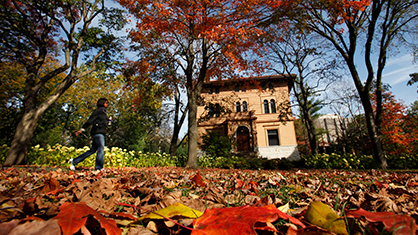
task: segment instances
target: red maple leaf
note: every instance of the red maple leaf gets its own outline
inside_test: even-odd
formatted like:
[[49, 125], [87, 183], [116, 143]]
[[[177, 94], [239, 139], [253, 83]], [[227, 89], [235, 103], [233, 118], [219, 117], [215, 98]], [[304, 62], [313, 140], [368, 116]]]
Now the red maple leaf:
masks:
[[191, 180], [198, 186], [203, 187], [207, 184], [203, 181], [203, 179], [200, 174], [200, 171], [197, 171], [199, 172], [195, 175], [191, 177], [190, 176], [190, 180]]
[[278, 210], [273, 204], [261, 207], [244, 206], [240, 207], [207, 209], [204, 214], [193, 222], [193, 229], [192, 235], [201, 235], [224, 234], [234, 235], [235, 234], [243, 235], [247, 234], [250, 235], [257, 234], [255, 230], [256, 229], [275, 231], [275, 229], [267, 226], [255, 226], [257, 222], [267, 223], [268, 222], [273, 222], [279, 218], [288, 219], [293, 223], [305, 228], [305, 226], [302, 222]]
[[382, 222], [385, 226], [387, 230], [392, 231], [396, 234], [414, 234], [418, 231], [418, 227], [415, 223], [414, 219], [408, 215], [399, 215], [392, 212], [370, 212], [360, 208], [360, 209], [352, 211], [346, 211], [346, 216], [352, 218], [360, 218], [363, 216], [370, 222]]
[[118, 235], [122, 233], [122, 230], [118, 228], [115, 221], [107, 219], [100, 215], [100, 214], [84, 203], [80, 202], [81, 203], [73, 203], [65, 202], [60, 208], [60, 213], [54, 219], [58, 219], [58, 223], [62, 229], [63, 235], [71, 235], [79, 231], [86, 222], [88, 216], [94, 216], [100, 223], [102, 228], [106, 229], [106, 234], [111, 235]]

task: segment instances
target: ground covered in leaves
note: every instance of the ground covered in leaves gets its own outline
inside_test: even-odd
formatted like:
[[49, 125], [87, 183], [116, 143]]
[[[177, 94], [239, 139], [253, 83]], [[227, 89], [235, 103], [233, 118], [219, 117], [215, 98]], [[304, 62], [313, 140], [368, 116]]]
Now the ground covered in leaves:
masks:
[[[173, 167], [143, 168], [117, 168], [96, 172], [89, 169], [80, 169], [73, 171], [61, 168], [11, 167], [0, 170], [0, 234], [7, 234], [12, 231], [16, 234], [28, 234], [27, 231], [40, 231], [44, 234], [76, 234], [229, 234], [242, 234], [243, 228], [248, 229], [247, 234], [301, 234], [310, 231], [320, 231], [324, 234], [332, 232], [346, 234], [320, 225], [305, 215], [310, 205], [313, 209], [313, 202], [321, 202], [341, 218], [342, 212], [361, 208], [363, 213], [354, 220], [345, 220], [349, 234], [380, 234], [385, 228], [399, 234], [403, 234], [391, 228], [384, 221], [376, 220], [363, 214], [367, 212], [389, 212], [389, 217], [406, 216], [415, 223], [409, 225], [411, 234], [416, 234], [418, 211], [418, 172], [361, 171], [311, 170], [267, 171], [209, 169], [191, 170]], [[222, 230], [215, 230], [208, 225], [215, 225]], [[232, 211], [232, 207], [241, 211]], [[328, 214], [323, 217], [328, 221]], [[322, 215], [314, 215], [317, 219]]]

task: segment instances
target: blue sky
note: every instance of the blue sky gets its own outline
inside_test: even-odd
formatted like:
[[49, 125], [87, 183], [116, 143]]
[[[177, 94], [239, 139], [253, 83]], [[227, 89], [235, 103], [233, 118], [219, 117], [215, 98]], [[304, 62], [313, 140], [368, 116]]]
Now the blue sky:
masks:
[[418, 72], [418, 64], [413, 63], [413, 57], [409, 54], [404, 54], [396, 57], [390, 58], [388, 60], [386, 67], [383, 72], [383, 77], [382, 79], [383, 83], [389, 84], [392, 87], [391, 90], [395, 96], [395, 99], [403, 101], [405, 105], [409, 106], [413, 102], [418, 99], [417, 87], [418, 85], [417, 83], [411, 86], [406, 85], [409, 79], [410, 79], [409, 74], [416, 72]]

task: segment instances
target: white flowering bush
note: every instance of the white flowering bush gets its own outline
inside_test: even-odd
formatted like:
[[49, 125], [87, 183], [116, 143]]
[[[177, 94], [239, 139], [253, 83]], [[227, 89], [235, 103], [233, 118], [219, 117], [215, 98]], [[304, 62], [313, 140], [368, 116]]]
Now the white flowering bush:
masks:
[[[179, 166], [178, 164], [182, 161], [165, 153], [147, 153], [131, 151], [116, 147], [109, 148], [105, 146], [104, 153], [105, 151], [104, 160], [104, 167], [109, 168], [134, 167], [168, 166]], [[69, 166], [69, 160], [76, 157], [89, 150], [88, 146], [77, 149], [73, 147], [69, 147], [58, 145], [48, 146], [42, 149], [39, 145], [32, 147], [28, 153], [27, 163], [32, 165], [47, 166]], [[76, 165], [80, 167], [94, 167], [95, 163], [95, 153]]]
[[[129, 151], [125, 149], [114, 147], [111, 148], [105, 147], [104, 166], [108, 168], [135, 167], [139, 168], [144, 167], [171, 166], [184, 167], [187, 161], [187, 156], [177, 156], [173, 157], [166, 153], [146, 153], [139, 151]], [[355, 170], [374, 169], [379, 168], [372, 156], [348, 154], [341, 155], [332, 153], [330, 154], [320, 154], [303, 156], [299, 166], [314, 169], [340, 169]], [[76, 157], [89, 150], [88, 146], [81, 148], [68, 147], [57, 144], [53, 146], [47, 145], [44, 149], [38, 145], [34, 146], [28, 151], [26, 162], [30, 165], [69, 167], [69, 160]], [[208, 168], [241, 169], [281, 169], [284, 163], [275, 159], [250, 158], [231, 156], [233, 157], [213, 157], [204, 155], [198, 158], [199, 167]], [[418, 154], [411, 154], [409, 155], [393, 155], [387, 156], [390, 169], [418, 169]], [[78, 164], [78, 167], [94, 167], [95, 163], [95, 154], [94, 154]], [[0, 147], [0, 160], [3, 164], [10, 148], [5, 144]], [[293, 168], [294, 162], [287, 163], [291, 165], [285, 169]]]

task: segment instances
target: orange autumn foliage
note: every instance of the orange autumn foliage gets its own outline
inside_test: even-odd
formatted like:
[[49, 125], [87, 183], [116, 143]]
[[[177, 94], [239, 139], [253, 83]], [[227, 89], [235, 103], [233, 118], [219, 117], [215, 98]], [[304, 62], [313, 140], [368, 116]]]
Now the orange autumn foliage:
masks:
[[[159, 81], [166, 86], [172, 86], [172, 84], [185, 84], [187, 76], [181, 77], [176, 74], [167, 73], [163, 75], [161, 71], [174, 64], [180, 65], [185, 74], [193, 70], [193, 76], [187, 78], [195, 81], [202, 75], [207, 79], [223, 76], [250, 69], [259, 72], [263, 65], [258, 61], [248, 62], [242, 53], [250, 51], [257, 53], [261, 46], [254, 39], [263, 33], [255, 24], [261, 20], [263, 13], [260, 4], [264, 1], [249, 1], [227, 0], [208, 1], [202, 0], [197, 1], [183, 0], [170, 1], [166, 0], [155, 1], [147, 0], [117, 0], [121, 5], [129, 10], [130, 14], [138, 21], [134, 28], [130, 29], [129, 36], [132, 42], [140, 44], [140, 50], [146, 50], [138, 61], [128, 61], [126, 66], [127, 76], [134, 76], [138, 80], [144, 80], [152, 73], [158, 73]], [[189, 62], [194, 67], [186, 67]]]
[[[388, 154], [393, 154], [412, 153], [415, 151], [410, 147], [413, 142], [418, 140], [418, 136], [415, 131], [409, 131], [405, 129], [407, 125], [408, 119], [406, 115], [406, 107], [403, 103], [396, 100], [392, 92], [384, 91], [382, 97], [383, 95], [382, 106], [382, 116], [381, 129], [383, 136], [383, 141], [385, 149]], [[376, 110], [376, 99], [374, 94], [372, 95], [373, 105], [373, 109]]]

